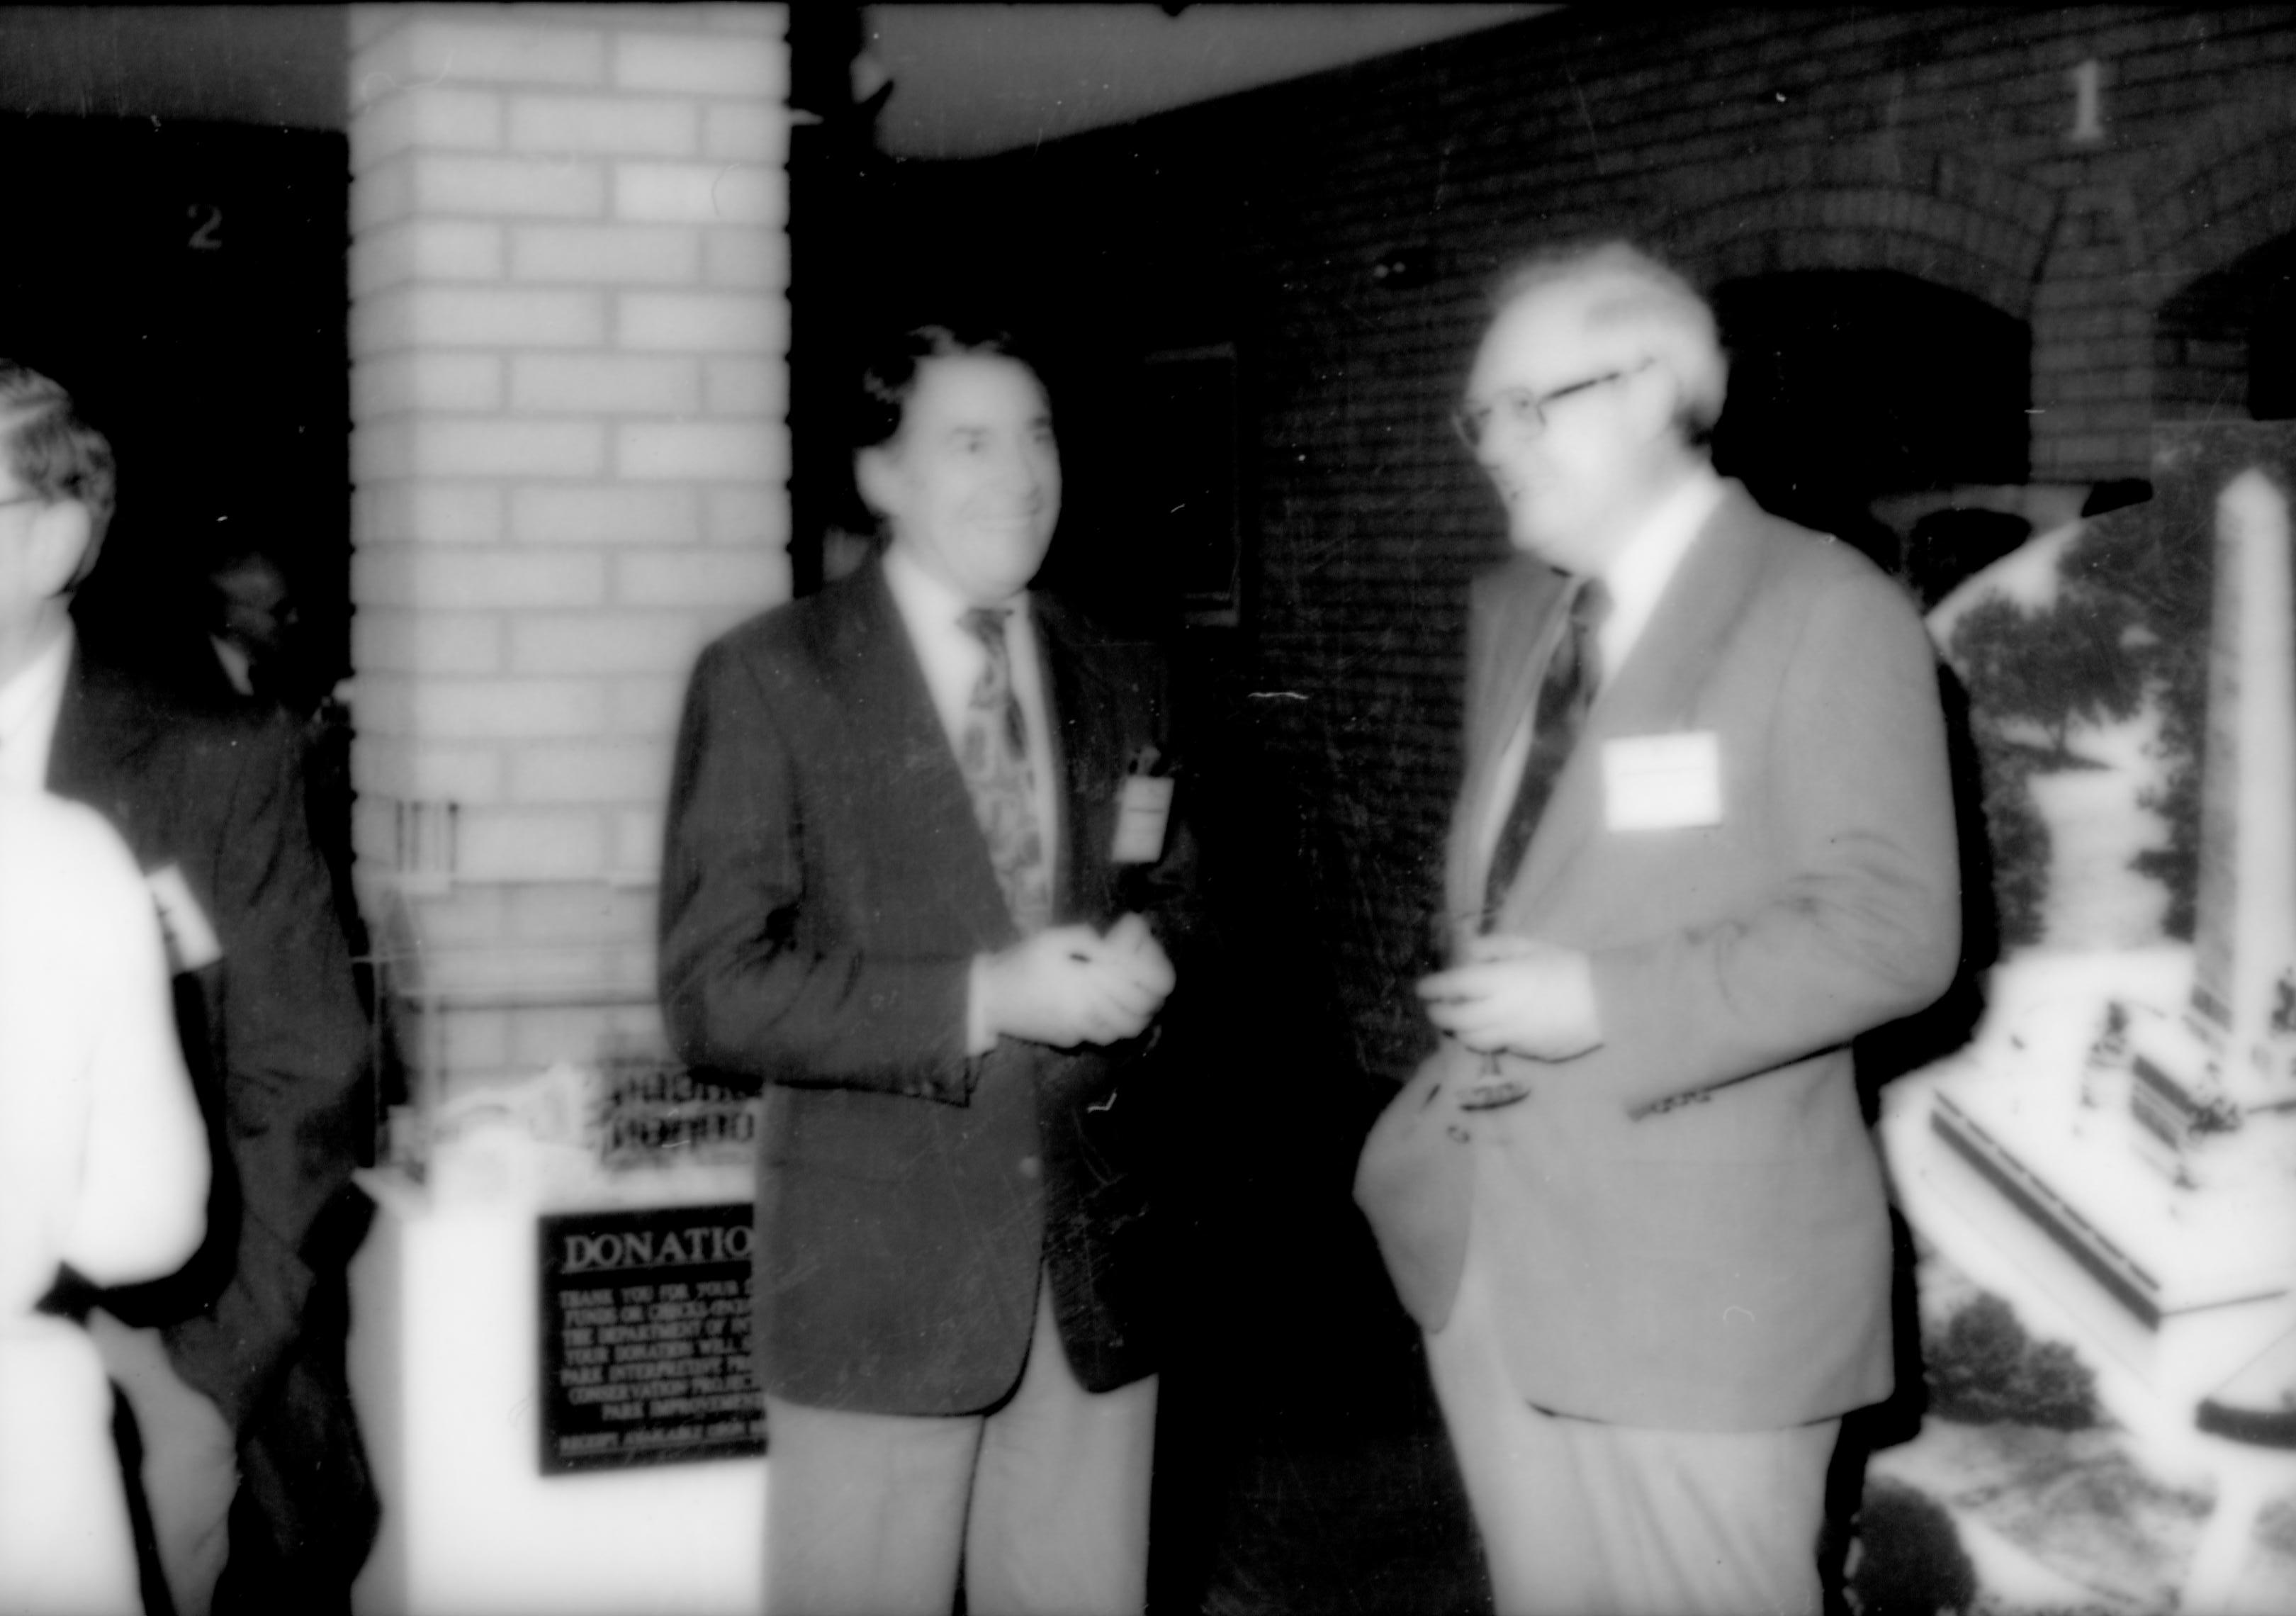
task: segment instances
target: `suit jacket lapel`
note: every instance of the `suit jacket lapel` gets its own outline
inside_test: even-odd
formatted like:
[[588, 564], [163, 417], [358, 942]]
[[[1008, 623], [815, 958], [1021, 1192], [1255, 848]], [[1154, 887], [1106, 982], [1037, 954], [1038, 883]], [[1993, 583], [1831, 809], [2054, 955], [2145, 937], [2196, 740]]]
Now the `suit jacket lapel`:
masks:
[[912, 833], [947, 850], [955, 863], [950, 888], [961, 923], [980, 947], [1003, 947], [1016, 935], [975, 814], [971, 790], [955, 757], [907, 628], [884, 579], [881, 561], [873, 561], [840, 599], [840, 609], [828, 614], [823, 652], [830, 675], [839, 683], [842, 708], [855, 718], [842, 743], [880, 753], [874, 767], [863, 771], [863, 777], [907, 783], [922, 816]]
[[1493, 645], [1488, 662], [1490, 684], [1479, 704], [1482, 710], [1472, 753], [1487, 774], [1531, 712], [1539, 677], [1563, 627], [1569, 580], [1566, 575], [1541, 567], [1534, 570], [1518, 564], [1495, 578], [1491, 628]]
[[1562, 627], [1568, 581], [1566, 575], [1520, 556], [1484, 578], [1480, 605], [1472, 620], [1478, 640], [1471, 648], [1464, 779], [1452, 832], [1446, 876], [1446, 898], [1453, 935], [1473, 929], [1481, 913], [1488, 857], [1481, 845], [1484, 819], [1501, 787], [1496, 776], [1505, 749], [1530, 713], [1538, 677]]
[[156, 718], [126, 689], [91, 668], [77, 648], [65, 684], [52, 740], [46, 774], [46, 787], [53, 794], [88, 804], [106, 815], [143, 858], [143, 831], [137, 794], [121, 788], [143, 776], [136, 761], [161, 738]]
[[1086, 888], [1084, 863], [1095, 856], [1080, 833], [1087, 816], [1086, 786], [1104, 763], [1106, 705], [1085, 687], [1093, 671], [1074, 642], [1068, 618], [1049, 596], [1032, 596], [1032, 621], [1041, 658], [1047, 723], [1047, 751], [1058, 803], [1059, 823], [1054, 842], [1054, 903], [1056, 922], [1072, 918], [1076, 894]]
[[1684, 559], [1616, 678], [1603, 685], [1572, 756], [1562, 772], [1505, 907], [1504, 927], [1515, 930], [1531, 912], [1604, 820], [1602, 748], [1614, 738], [1679, 731], [1692, 719], [1703, 680], [1728, 633], [1741, 616], [1761, 569], [1758, 512], [1740, 486], [1734, 482]]

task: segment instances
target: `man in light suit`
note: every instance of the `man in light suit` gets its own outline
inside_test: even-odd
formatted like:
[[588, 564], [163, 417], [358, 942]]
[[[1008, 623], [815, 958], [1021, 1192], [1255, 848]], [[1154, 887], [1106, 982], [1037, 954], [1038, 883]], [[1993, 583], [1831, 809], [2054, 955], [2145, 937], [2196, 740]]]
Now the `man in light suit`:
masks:
[[750, 620], [705, 650], [694, 672], [676, 749], [661, 898], [660, 969], [666, 1020], [677, 1052], [695, 1067], [766, 1086], [757, 1210], [756, 1330], [770, 1443], [767, 1603], [783, 1616], [948, 1611], [960, 1575], [972, 1612], [1136, 1612], [1144, 1604], [1149, 1467], [1156, 1388], [1141, 1127], [1154, 1104], [1149, 1052], [1176, 975], [1163, 945], [1185, 926], [1188, 856], [1169, 809], [1160, 666], [1149, 648], [1111, 641], [1029, 587], [1050, 544], [1060, 506], [1060, 464], [1044, 388], [1004, 339], [929, 326], [909, 333], [866, 375], [857, 480], [890, 532], [887, 552], [814, 595]]
[[306, 819], [299, 739], [283, 719], [244, 708], [201, 705], [88, 654], [68, 609], [99, 552], [115, 502], [111, 448], [54, 381], [0, 359], [0, 441], [7, 477], [0, 519], [16, 528], [31, 606], [19, 622], [0, 625], [0, 783], [37, 786], [96, 808], [127, 842], [144, 874], [169, 944], [177, 1034], [209, 1125], [216, 1169], [205, 1243], [183, 1271], [158, 1283], [98, 1292], [67, 1276], [55, 1305], [83, 1315], [134, 1415], [160, 1571], [177, 1616], [240, 1609], [348, 1610], [349, 1586], [371, 1544], [377, 1511], [344, 1380], [342, 1276], [364, 1203], [348, 1184], [372, 1115], [362, 1102], [371, 1046], [340, 916]]
[[1853, 1087], [1850, 1039], [1928, 1004], [1948, 984], [1957, 956], [1956, 844], [1932, 659], [1917, 619], [1894, 586], [1847, 546], [1769, 517], [1712, 470], [1702, 444], [1722, 406], [1726, 371], [1710, 309], [1677, 275], [1622, 242], [1536, 258], [1505, 279], [1470, 379], [1460, 425], [1505, 503], [1517, 557], [1478, 585], [1472, 612], [1465, 776], [1446, 864], [1453, 963], [1419, 986], [1442, 1043], [1374, 1128], [1357, 1191], [1425, 1346], [1504, 1612], [1816, 1612], [1824, 1475], [1841, 1416], [1890, 1390], [1889, 1235], [1882, 1176]]

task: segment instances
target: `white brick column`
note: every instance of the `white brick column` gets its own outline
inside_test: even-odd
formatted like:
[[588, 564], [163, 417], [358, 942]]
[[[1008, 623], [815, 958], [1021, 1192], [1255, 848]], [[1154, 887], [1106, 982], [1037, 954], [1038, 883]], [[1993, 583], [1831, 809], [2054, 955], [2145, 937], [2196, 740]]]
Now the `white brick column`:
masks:
[[525, 1073], [657, 1034], [652, 1003], [652, 910], [668, 754], [685, 673], [704, 639], [788, 592], [785, 14], [779, 5], [441, 6], [356, 5], [351, 17], [351, 228], [356, 844], [363, 902], [407, 1000], [409, 1054], [442, 1087]]

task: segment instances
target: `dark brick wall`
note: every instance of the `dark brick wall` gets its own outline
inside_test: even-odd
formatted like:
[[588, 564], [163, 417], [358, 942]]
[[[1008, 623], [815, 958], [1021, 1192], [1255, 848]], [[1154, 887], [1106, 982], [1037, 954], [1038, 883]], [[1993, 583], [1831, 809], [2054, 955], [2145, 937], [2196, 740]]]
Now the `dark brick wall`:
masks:
[[[1707, 283], [1799, 269], [1892, 269], [1971, 296], [2030, 325], [2031, 478], [2074, 483], [2144, 474], [2152, 418], [2224, 408], [2240, 365], [2202, 296], [2164, 323], [2170, 300], [2296, 227], [2296, 13], [2286, 8], [1663, 12], [1589, 6], [1006, 157], [881, 176], [877, 256], [888, 294], [976, 291], [1034, 320], [1069, 364], [1072, 508], [1092, 521], [1109, 595], [1124, 598], [1125, 465], [1155, 446], [1090, 426], [1119, 416], [1123, 381], [1142, 353], [1207, 341], [1235, 344], [1242, 373], [1250, 591], [1247, 627], [1216, 644], [1199, 635], [1188, 656], [1253, 847], [1276, 847], [1300, 862], [1363, 1062], [1376, 1068], [1408, 1054], [1414, 1017], [1402, 990], [1422, 963], [1431, 863], [1454, 784], [1463, 590], [1469, 573], [1501, 552], [1495, 507], [1443, 423], [1483, 318], [1479, 288], [1496, 265], [1545, 238], [1616, 229], [1652, 244]], [[2095, 62], [2102, 134], [2075, 136], [2077, 67]]]

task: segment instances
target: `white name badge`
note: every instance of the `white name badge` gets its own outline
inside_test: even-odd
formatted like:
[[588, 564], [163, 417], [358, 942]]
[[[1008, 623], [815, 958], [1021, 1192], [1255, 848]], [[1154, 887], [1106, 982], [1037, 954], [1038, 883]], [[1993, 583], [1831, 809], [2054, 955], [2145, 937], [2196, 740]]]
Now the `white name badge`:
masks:
[[1175, 782], [1171, 777], [1134, 775], [1127, 776], [1119, 802], [1111, 858], [1116, 864], [1144, 864], [1157, 862], [1162, 855]]
[[1604, 743], [1603, 755], [1606, 827], [1613, 831], [1648, 831], [1716, 825], [1724, 821], [1718, 734], [1710, 730], [1616, 739]]
[[147, 885], [158, 910], [172, 971], [178, 973], [198, 970], [222, 958], [221, 944], [209, 920], [201, 908], [177, 865], [170, 864], [146, 875]]

